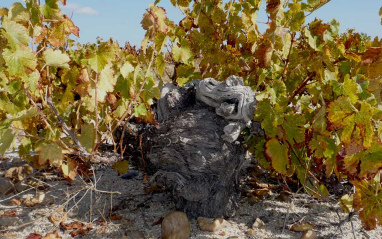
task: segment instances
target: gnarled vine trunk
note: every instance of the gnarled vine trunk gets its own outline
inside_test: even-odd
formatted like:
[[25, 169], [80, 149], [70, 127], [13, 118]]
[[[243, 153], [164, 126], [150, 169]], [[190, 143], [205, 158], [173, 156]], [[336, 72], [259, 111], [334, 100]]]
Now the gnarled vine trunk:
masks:
[[171, 191], [176, 203], [177, 208], [192, 216], [221, 217], [228, 217], [233, 215], [237, 207], [238, 195], [238, 181], [245, 154], [243, 146], [237, 140], [243, 127], [250, 124], [256, 103], [253, 91], [248, 87], [244, 87], [242, 79], [231, 75], [225, 82], [218, 82], [211, 78], [200, 81], [193, 81], [183, 88], [168, 84], [162, 88], [162, 96], [157, 105], [157, 119], [159, 124], [152, 137], [153, 144], [148, 158], [150, 163], [157, 171], [151, 178], [151, 183]]

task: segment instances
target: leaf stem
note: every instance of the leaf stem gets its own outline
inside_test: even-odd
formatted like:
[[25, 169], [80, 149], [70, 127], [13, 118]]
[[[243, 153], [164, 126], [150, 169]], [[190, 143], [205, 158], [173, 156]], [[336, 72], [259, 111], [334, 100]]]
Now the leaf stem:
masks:
[[290, 61], [290, 57], [293, 46], [294, 41], [295, 37], [295, 34], [297, 33], [293, 32], [291, 38], [291, 42], [288, 54], [285, 65], [282, 76], [282, 80], [284, 80], [286, 76], [287, 68]]

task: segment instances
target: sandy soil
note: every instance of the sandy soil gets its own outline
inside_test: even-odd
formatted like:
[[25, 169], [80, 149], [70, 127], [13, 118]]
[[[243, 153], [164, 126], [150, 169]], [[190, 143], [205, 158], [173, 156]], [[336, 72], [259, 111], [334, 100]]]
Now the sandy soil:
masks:
[[[143, 232], [146, 238], [161, 238], [161, 227], [159, 222], [167, 213], [176, 210], [169, 194], [162, 192], [144, 192], [147, 186], [144, 182], [142, 173], [132, 179], [122, 179], [114, 169], [105, 168], [98, 170], [92, 182], [85, 182], [79, 177], [71, 184], [63, 180], [45, 180], [45, 189], [30, 188], [18, 194], [2, 195], [0, 199], [0, 238], [27, 238], [32, 232], [44, 236], [55, 231], [63, 238], [73, 238], [70, 234], [74, 229], [64, 229], [58, 224], [65, 219], [65, 223], [80, 221], [90, 228], [81, 238], [122, 238], [127, 232], [136, 231]], [[319, 201], [305, 195], [290, 196], [290, 202], [282, 202], [277, 200], [277, 193], [271, 193], [255, 204], [246, 195], [241, 198], [240, 207], [234, 217], [227, 219], [230, 225], [215, 232], [205, 232], [200, 230], [195, 219], [190, 219], [191, 227], [191, 238], [262, 238], [301, 238], [302, 232], [294, 232], [289, 230], [287, 226], [300, 222], [308, 222], [314, 226], [319, 238], [354, 238], [351, 222], [345, 220], [346, 216], [339, 207], [335, 200], [326, 201]], [[352, 220], [356, 238], [382, 238], [382, 228], [372, 231], [363, 231], [359, 218], [355, 215]], [[27, 197], [32, 198], [39, 194], [43, 200], [30, 208], [23, 205], [9, 206], [9, 202], [13, 199], [24, 201]], [[17, 156], [13, 153], [7, 153], [7, 160], [2, 163], [0, 173], [10, 166], [12, 161], [17, 163]], [[250, 231], [255, 218], [259, 218], [266, 223], [263, 228]], [[339, 220], [344, 220], [339, 228]], [[110, 217], [111, 207], [114, 215]]]

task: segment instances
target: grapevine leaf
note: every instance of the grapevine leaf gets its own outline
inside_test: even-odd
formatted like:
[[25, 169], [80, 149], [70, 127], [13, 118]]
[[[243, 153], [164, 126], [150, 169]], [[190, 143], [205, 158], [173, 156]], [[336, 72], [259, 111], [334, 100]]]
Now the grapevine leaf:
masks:
[[54, 67], [67, 68], [69, 68], [69, 64], [68, 63], [70, 60], [69, 56], [59, 50], [54, 50], [50, 48], [43, 52], [43, 57], [46, 63], [46, 65]]
[[5, 20], [7, 21], [2, 21], [1, 23], [5, 31], [3, 33], [12, 49], [17, 49], [19, 45], [22, 45], [27, 46], [29, 38], [27, 29], [22, 25], [13, 21]]
[[156, 35], [155, 40], [155, 47], [157, 52], [161, 52], [164, 45], [166, 41], [167, 37], [164, 33], [160, 32]]
[[180, 46], [176, 45], [173, 46], [172, 51], [173, 57], [175, 61], [179, 62], [188, 63], [189, 60], [193, 55], [190, 49], [188, 41], [185, 39], [181, 39], [180, 44]]
[[113, 60], [115, 58], [114, 53], [114, 48], [105, 42], [104, 42], [99, 45], [99, 46], [96, 52], [91, 54], [88, 58], [89, 64], [94, 71], [98, 73], [102, 71], [108, 63], [109, 62]]
[[88, 123], [81, 126], [81, 134], [78, 138], [78, 139], [83, 147], [85, 147], [85, 148], [89, 153], [92, 152], [94, 146], [95, 136], [95, 132], [94, 125]]
[[353, 205], [355, 210], [360, 211], [359, 216], [366, 230], [370, 230], [375, 229], [377, 225], [382, 226], [382, 196], [381, 183], [373, 180], [367, 181], [366, 180], [358, 181], [355, 180], [350, 182], [356, 187], [356, 192], [354, 195], [354, 201]]
[[347, 213], [350, 213], [353, 209], [353, 207], [354, 195], [350, 195], [346, 194], [342, 196], [339, 200], [340, 207]]
[[[110, 64], [103, 69], [100, 74], [99, 79], [97, 83], [97, 102], [104, 102], [106, 96], [108, 92], [112, 92], [114, 90], [114, 86], [116, 83], [116, 79], [114, 76], [114, 71], [112, 68], [111, 64]], [[95, 85], [92, 81], [92, 86], [89, 90], [89, 94], [93, 100], [94, 98], [95, 100]]]
[[265, 152], [268, 158], [271, 160], [272, 166], [277, 172], [283, 174], [287, 174], [288, 172], [288, 168], [290, 164], [290, 161], [288, 156], [289, 154], [289, 150], [287, 146], [287, 145], [280, 144], [280, 142], [275, 138], [268, 140], [265, 146], [266, 149]]
[[40, 75], [38, 71], [36, 70], [27, 76], [23, 77], [22, 76], [22, 81], [23, 81], [26, 88], [33, 92], [34, 91], [37, 89], [39, 78], [40, 80]]
[[147, 110], [145, 104], [141, 103], [143, 104], [136, 105], [138, 104], [134, 105], [134, 116], [136, 117], [145, 116], [147, 114]]
[[165, 71], [166, 66], [165, 61], [165, 60], [162, 54], [158, 54], [156, 58], [156, 67], [160, 76], [162, 77]]
[[354, 129], [355, 123], [355, 113], [357, 110], [351, 103], [348, 97], [342, 96], [338, 97], [335, 101], [331, 102], [328, 108], [328, 118], [331, 123], [335, 126], [343, 129], [341, 136], [342, 141], [345, 143], [350, 143], [351, 141], [351, 135]]
[[371, 147], [372, 143], [373, 131], [373, 127], [371, 119], [372, 119], [374, 112], [373, 108], [370, 104], [365, 101], [361, 101], [361, 107], [360, 112], [356, 114], [355, 119], [356, 124], [357, 122], [357, 126], [361, 128], [361, 132], [363, 141], [363, 145], [368, 148]]
[[148, 77], [146, 81], [146, 83], [143, 90], [140, 95], [144, 102], [147, 102], [151, 104], [151, 102], [150, 102], [153, 97], [157, 99], [158, 99], [161, 97], [161, 93], [159, 88], [156, 86], [154, 81], [152, 77]]
[[164, 8], [156, 6], [150, 4], [150, 8], [146, 10], [146, 11], [143, 16], [143, 18], [141, 22], [141, 24], [144, 30], [146, 30], [146, 35], [151, 39], [152, 36], [154, 36], [156, 31], [158, 32], [167, 33], [167, 32], [169, 28], [166, 23], [167, 18], [166, 16], [166, 12]]
[[7, 150], [11, 145], [15, 137], [15, 135], [12, 130], [13, 129], [8, 129], [0, 131], [0, 155], [3, 156]]
[[58, 167], [62, 165], [63, 155], [62, 148], [60, 147], [55, 143], [49, 143], [47, 144], [43, 144], [38, 146], [35, 150], [39, 155], [39, 159], [38, 162], [40, 165], [44, 165], [49, 162], [50, 164]]
[[41, 5], [40, 8], [40, 10], [42, 14], [46, 19], [57, 20], [61, 19], [62, 18], [62, 14], [58, 5], [58, 0], [46, 0], [45, 3], [45, 5]]
[[113, 164], [112, 168], [116, 169], [120, 174], [125, 174], [127, 171], [129, 167], [128, 161], [126, 160], [121, 160], [123, 161], [119, 161], [114, 164]]
[[9, 10], [8, 17], [9, 19], [16, 22], [23, 23], [23, 24], [28, 22], [30, 17], [28, 12], [26, 8], [20, 2], [16, 2], [11, 6]]
[[120, 69], [120, 71], [121, 73], [124, 78], [127, 78], [129, 74], [130, 73], [134, 71], [134, 67], [131, 63], [127, 61], [128, 62], [125, 62], [123, 66]]
[[37, 62], [36, 58], [31, 49], [27, 47], [22, 47], [13, 52], [8, 49], [4, 49], [3, 56], [7, 66], [8, 66], [8, 71], [10, 75], [13, 75], [23, 77], [27, 75], [27, 70], [31, 70], [32, 71], [35, 69]]
[[285, 115], [285, 120], [283, 124], [283, 128], [285, 129], [286, 137], [286, 138], [291, 144], [304, 142], [305, 138], [305, 127], [304, 129], [305, 120], [304, 116], [293, 113], [288, 113], [290, 114]]
[[66, 164], [62, 164], [61, 167], [63, 174], [71, 180], [74, 180], [77, 174], [76, 170], [78, 165], [77, 161], [71, 158], [68, 158]]
[[269, 137], [275, 137], [278, 132], [278, 126], [282, 124], [284, 119], [283, 115], [283, 111], [282, 107], [277, 104], [273, 106], [270, 101], [269, 99], [264, 99], [266, 100], [259, 101], [257, 105], [257, 109], [255, 113], [255, 120], [260, 121], [261, 121], [261, 125], [264, 130]]

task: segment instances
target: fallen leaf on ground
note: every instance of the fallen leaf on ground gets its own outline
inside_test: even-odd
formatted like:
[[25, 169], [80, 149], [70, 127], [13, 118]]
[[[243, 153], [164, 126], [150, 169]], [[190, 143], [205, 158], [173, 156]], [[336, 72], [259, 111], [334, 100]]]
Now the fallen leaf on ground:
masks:
[[9, 207], [10, 206], [17, 206], [21, 205], [22, 202], [20, 198], [15, 198], [11, 200], [8, 202]]
[[73, 221], [75, 222], [68, 223], [66, 224], [62, 222], [60, 224], [61, 227], [65, 230], [82, 229], [86, 226], [85, 225], [84, 223], [77, 221]]
[[54, 232], [46, 234], [43, 238], [44, 239], [61, 239], [62, 237], [60, 236], [58, 231], [54, 231]]
[[42, 239], [42, 236], [39, 234], [35, 233], [31, 233], [31, 235], [30, 233], [26, 239]]
[[292, 224], [294, 225], [290, 226], [289, 230], [299, 232], [303, 232], [314, 229], [314, 226], [311, 224], [307, 222], [299, 222], [301, 223]]
[[112, 215], [108, 218], [111, 220], [121, 220], [122, 218], [123, 217], [115, 214], [113, 215]]
[[13, 210], [8, 210], [10, 211], [5, 211], [4, 216], [12, 217], [16, 217], [16, 212]]
[[88, 228], [84, 228], [72, 231], [70, 234], [72, 237], [75, 237], [79, 235], [83, 236], [84, 235], [88, 233], [92, 228], [93, 227], [86, 227]]

